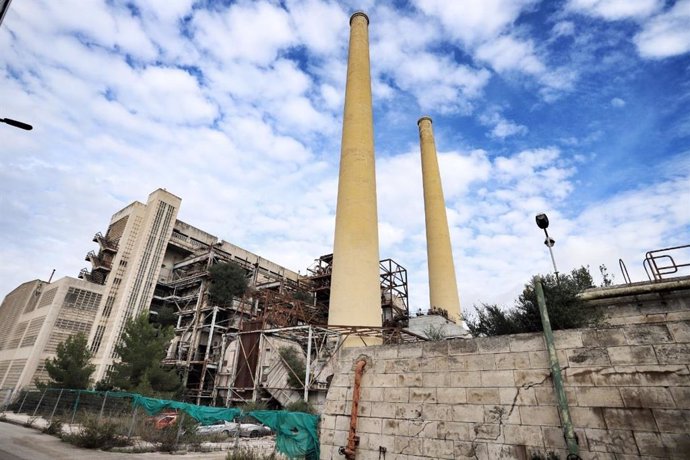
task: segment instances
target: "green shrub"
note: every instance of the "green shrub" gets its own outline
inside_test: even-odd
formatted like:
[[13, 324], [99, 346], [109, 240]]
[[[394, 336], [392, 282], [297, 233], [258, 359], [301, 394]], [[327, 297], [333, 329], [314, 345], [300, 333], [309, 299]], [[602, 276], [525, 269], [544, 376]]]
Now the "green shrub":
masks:
[[291, 388], [300, 389], [304, 388], [304, 381], [306, 377], [306, 366], [304, 361], [298, 353], [296, 349], [289, 347], [281, 347], [278, 351], [280, 356], [288, 368], [288, 384]]
[[288, 404], [283, 408], [287, 411], [294, 412], [301, 412], [313, 414], [316, 414], [316, 412], [312, 405], [305, 401], [301, 399]]
[[60, 436], [62, 433], [62, 428], [63, 424], [61, 420], [59, 419], [55, 419], [50, 422], [48, 426], [43, 429], [43, 433], [51, 435], [55, 435]]
[[130, 442], [126, 437], [119, 434], [120, 426], [116, 423], [105, 421], [100, 422], [94, 418], [90, 418], [85, 420], [78, 432], [65, 434], [61, 437], [64, 441], [83, 448], [108, 450], [114, 447], [122, 447], [130, 444]]
[[274, 460], [278, 458], [275, 453], [267, 455], [256, 453], [252, 450], [247, 448], [241, 448], [228, 452], [225, 460]]

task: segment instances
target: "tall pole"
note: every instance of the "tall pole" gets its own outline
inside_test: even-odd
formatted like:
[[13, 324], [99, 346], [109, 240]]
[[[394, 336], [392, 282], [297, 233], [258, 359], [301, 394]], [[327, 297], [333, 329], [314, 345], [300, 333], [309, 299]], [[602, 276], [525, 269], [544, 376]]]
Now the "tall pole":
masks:
[[570, 415], [568, 402], [564, 387], [558, 356], [556, 350], [551, 326], [542, 286], [541, 279], [537, 278], [535, 284], [535, 288], [540, 315], [547, 349], [552, 380], [558, 403], [558, 409], [564, 435], [569, 454], [568, 458], [574, 455], [576, 459], [580, 458], [578, 455], [579, 447]]
[[420, 141], [424, 197], [429, 283], [430, 307], [436, 307], [447, 311], [449, 319], [457, 323], [460, 321], [460, 304], [445, 204], [431, 118], [427, 117], [421, 117], [418, 122]]
[[[329, 313], [329, 325], [381, 327], [381, 300], [379, 270], [379, 250], [373, 124], [368, 31], [369, 20], [365, 13], [357, 12], [350, 17], [350, 36], [340, 164]], [[349, 347], [381, 343], [380, 338], [354, 336], [345, 340], [344, 346]]]

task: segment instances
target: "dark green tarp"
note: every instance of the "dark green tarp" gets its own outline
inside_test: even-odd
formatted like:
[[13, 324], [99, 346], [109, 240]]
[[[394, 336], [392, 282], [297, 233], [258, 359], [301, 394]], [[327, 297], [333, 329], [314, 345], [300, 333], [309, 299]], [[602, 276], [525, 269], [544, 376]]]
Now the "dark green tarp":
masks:
[[[319, 450], [318, 429], [319, 417], [311, 414], [296, 412], [262, 410], [249, 412], [248, 414], [273, 430], [276, 434], [276, 449], [290, 458], [305, 458], [309, 460], [319, 458]], [[154, 415], [166, 410], [174, 409], [183, 411], [204, 425], [208, 425], [220, 420], [232, 421], [243, 413], [240, 409], [202, 406], [176, 401], [146, 397], [136, 394], [131, 394], [133, 407], [141, 407], [150, 415]]]

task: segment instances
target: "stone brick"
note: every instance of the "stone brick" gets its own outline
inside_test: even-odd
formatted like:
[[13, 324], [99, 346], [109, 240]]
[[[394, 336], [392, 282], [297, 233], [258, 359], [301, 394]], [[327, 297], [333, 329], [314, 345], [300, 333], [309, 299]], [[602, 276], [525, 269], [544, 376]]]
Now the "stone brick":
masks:
[[454, 459], [454, 445], [452, 440], [434, 439], [425, 438], [423, 442], [424, 454], [432, 458], [443, 459]]
[[451, 421], [453, 412], [452, 413], [453, 406], [445, 404], [422, 404], [422, 419], [426, 421], [430, 420], [443, 421]]
[[497, 369], [524, 369], [529, 367], [529, 358], [527, 354], [523, 352], [517, 353], [498, 353], [494, 355], [495, 365]]
[[432, 373], [445, 372], [447, 369], [447, 357], [431, 357], [427, 358], [424, 358], [420, 361], [419, 368], [420, 371], [426, 373]]
[[411, 420], [414, 419], [420, 419], [422, 416], [422, 404], [404, 403], [399, 403], [394, 406], [395, 410], [394, 414], [394, 418]]
[[370, 405], [370, 417], [395, 418], [396, 416], [395, 405], [388, 402], [371, 402]]
[[629, 345], [652, 344], [668, 343], [673, 342], [673, 338], [665, 324], [658, 325], [652, 324], [643, 324], [639, 325], [626, 326], [623, 330], [626, 337], [626, 340]]
[[418, 371], [421, 360], [410, 358], [399, 358], [397, 359], [393, 359], [381, 361], [384, 363], [383, 372], [387, 374], [395, 374]]
[[675, 403], [669, 389], [662, 387], [621, 387], [620, 392], [626, 407], [657, 408], [675, 408]]
[[466, 339], [458, 338], [458, 339], [447, 340], [448, 346], [448, 352], [450, 355], [467, 354], [472, 354], [478, 352], [478, 346], [475, 339]]
[[401, 374], [395, 375], [391, 378], [396, 383], [395, 387], [399, 388], [406, 387], [423, 387], [422, 373], [410, 373], [408, 374]]
[[467, 370], [467, 358], [466, 360], [467, 355], [452, 355], [447, 357], [447, 368], [450, 370]]
[[510, 342], [508, 337], [502, 336], [497, 336], [495, 337], [487, 337], [474, 339], [478, 346], [478, 351], [481, 353], [493, 353], [510, 352]]
[[481, 386], [481, 378], [479, 372], [473, 371], [475, 372], [450, 372], [448, 375], [448, 382], [450, 387], [476, 387]]
[[584, 387], [575, 389], [579, 406], [602, 407], [623, 407], [624, 405], [618, 388], [614, 387]]
[[690, 344], [684, 343], [682, 344], [658, 345], [654, 345], [658, 360], [660, 364], [690, 364]]
[[504, 439], [507, 444], [511, 444], [544, 447], [544, 444], [542, 432], [539, 426], [507, 425], [503, 427]]
[[383, 396], [385, 401], [390, 402], [409, 402], [409, 394], [410, 390], [407, 388], [391, 388], [385, 390]]
[[676, 322], [666, 323], [673, 337], [675, 342], [684, 343], [690, 342], [690, 321], [684, 321], [680, 322]]
[[[535, 387], [535, 393], [538, 405], [557, 405], [557, 400], [554, 388], [550, 382], [546, 385]], [[567, 399], [570, 405], [573, 406], [577, 404], [577, 397], [576, 393], [577, 387], [567, 387], [566, 385], [565, 390]]]
[[578, 349], [568, 350], [568, 362], [571, 367], [609, 366], [610, 362], [606, 348], [584, 348]]
[[[690, 387], [686, 386], [682, 387], [669, 388], [672, 394], [677, 407], [683, 409], [690, 409]], [[685, 383], [688, 384], [688, 382]]]
[[563, 430], [559, 427], [541, 426], [544, 445], [548, 448], [559, 448], [561, 449], [566, 447]]
[[542, 333], [531, 333], [529, 334], [519, 334], [510, 336], [510, 350], [513, 352], [519, 352], [544, 350], [545, 347]]
[[350, 422], [350, 417], [348, 416], [338, 416], [336, 417], [335, 428], [337, 430], [345, 430], [345, 431], [349, 430]]
[[406, 344], [402, 345], [398, 345], [397, 348], [398, 351], [397, 355], [399, 358], [422, 357], [422, 348], [417, 344]]
[[643, 345], [639, 346], [631, 346], [609, 347], [607, 350], [612, 365], [633, 364], [656, 364], [657, 362], [656, 355], [652, 346], [648, 345]]
[[[671, 386], [684, 385], [687, 381], [690, 375], [686, 366], [676, 365], [639, 365], [635, 366], [617, 366], [614, 368], [595, 368], [588, 370], [588, 379], [598, 386]], [[583, 382], [577, 382], [581, 385], [587, 385]]]
[[564, 349], [579, 348], [583, 347], [582, 337], [582, 333], [580, 330], [573, 329], [569, 330], [561, 330], [553, 331], [554, 341], [555, 345], [557, 349]]
[[646, 409], [626, 408], [622, 409], [618, 408], [603, 408], [603, 414], [609, 429], [629, 429], [647, 431], [656, 431], [657, 427], [652, 413], [650, 409]]
[[[590, 367], [586, 368], [572, 368], [562, 369], [562, 374], [565, 386], [591, 386], [595, 385], [595, 378], [603, 372], [615, 373], [615, 370], [608, 367]], [[601, 384], [605, 386], [605, 383]]]
[[382, 426], [382, 418], [374, 418], [362, 417], [358, 419], [358, 431], [365, 433], [381, 434]]
[[496, 423], [502, 425], [520, 425], [520, 416], [518, 407], [513, 407], [509, 405], [484, 405], [484, 421], [487, 423]]
[[521, 423], [524, 425], [545, 425], [549, 426], [560, 425], [560, 421], [557, 409], [555, 406], [520, 406]]
[[467, 371], [478, 370], [491, 370], [495, 369], [495, 361], [493, 355], [489, 354], [482, 355], [469, 355], [465, 357], [467, 364]]
[[501, 427], [499, 424], [491, 423], [476, 423], [473, 428], [475, 435], [476, 439], [483, 439], [497, 441], [501, 433]]
[[690, 410], [664, 409], [653, 409], [652, 411], [658, 428], [660, 432], [679, 433], [690, 433]]
[[498, 370], [496, 371], [481, 371], [481, 381], [483, 386], [488, 387], [515, 387], [515, 382], [512, 370]]
[[323, 412], [325, 414], [344, 414], [346, 409], [344, 401], [338, 401], [329, 399], [325, 402]]
[[515, 384], [519, 386], [530, 385], [536, 385], [550, 382], [550, 372], [547, 368], [543, 370], [514, 370], [514, 376]]
[[397, 345], [390, 345], [386, 346], [369, 347], [368, 349], [374, 350], [375, 357], [379, 359], [392, 359], [398, 357], [398, 349]]
[[500, 402], [499, 390], [496, 388], [467, 388], [467, 404], [499, 404]]
[[434, 388], [429, 389], [423, 388], [411, 388], [409, 391], [409, 402], [431, 403], [435, 403], [437, 401], [436, 396], [436, 389]]
[[[363, 401], [374, 401], [379, 402], [384, 400], [384, 388], [361, 388], [360, 393], [360, 399]], [[329, 395], [329, 399], [340, 399], [335, 394], [333, 398]]]
[[437, 399], [438, 403], [445, 404], [458, 404], [467, 402], [467, 392], [465, 388], [437, 388]]
[[472, 427], [472, 423], [466, 423], [451, 421], [439, 421], [437, 424], [437, 429], [436, 438], [460, 441], [470, 440], [473, 439], [473, 431], [471, 436], [470, 432]]
[[635, 432], [634, 435], [639, 452], [642, 456], [649, 456], [669, 458], [673, 452], [670, 447], [663, 444], [663, 440], [661, 434], [652, 432]]
[[[366, 386], [373, 387], [388, 388], [393, 388], [396, 384], [395, 375], [387, 374], [370, 374], [370, 379], [366, 379]], [[336, 375], [333, 379], [340, 377], [340, 375]], [[367, 376], [366, 372], [364, 376]]]
[[423, 440], [419, 438], [404, 436], [395, 436], [394, 443], [394, 448], [395, 452], [402, 454], [413, 455], [417, 455], [419, 456], [423, 454]]
[[484, 414], [483, 407], [479, 405], [468, 405], [462, 404], [453, 406], [452, 410], [453, 414], [453, 421], [462, 422], [483, 422], [484, 418]]
[[502, 444], [490, 443], [487, 445], [488, 449], [488, 458], [494, 460], [508, 460], [523, 459], [527, 458], [525, 446], [517, 446]]
[[422, 374], [423, 388], [443, 387], [447, 387], [449, 379], [448, 378], [448, 372], [444, 371], [440, 371], [438, 372], [426, 372]]
[[529, 362], [529, 368], [545, 369], [550, 367], [548, 353], [546, 350], [539, 350], [541, 351], [528, 352]]
[[469, 458], [472, 459], [479, 459], [488, 458], [488, 454], [487, 445], [482, 443], [466, 442], [459, 442], [457, 440], [454, 444], [454, 458], [459, 459]]
[[605, 429], [606, 426], [602, 410], [601, 408], [579, 407], [570, 406], [570, 410], [571, 418], [574, 426], [582, 428], [590, 428]]
[[521, 405], [536, 405], [538, 404], [535, 391], [535, 388], [499, 388], [500, 403], [503, 404], [514, 405], [512, 404]]
[[443, 340], [439, 341], [434, 341], [426, 342], [422, 343], [422, 356], [426, 358], [431, 357], [444, 357], [448, 355], [448, 341]]
[[[385, 447], [389, 451], [393, 452], [395, 447], [394, 441], [396, 436], [392, 435], [378, 435], [374, 434], [374, 435], [367, 436], [366, 448], [376, 454], [373, 458], [378, 460], [379, 452], [380, 447]], [[356, 458], [360, 458], [359, 456]]]
[[668, 447], [671, 452], [673, 452], [673, 458], [682, 458], [687, 459], [687, 455], [690, 450], [690, 434], [686, 433], [679, 434], [671, 433], [661, 433], [661, 436], [663, 445]]
[[625, 335], [621, 329], [591, 329], [582, 331], [581, 339], [584, 347], [602, 347], [626, 345], [626, 340]]
[[599, 452], [626, 453], [635, 454], [637, 451], [635, 440], [632, 431], [624, 430], [585, 429], [585, 432], [588, 446], [590, 451]]

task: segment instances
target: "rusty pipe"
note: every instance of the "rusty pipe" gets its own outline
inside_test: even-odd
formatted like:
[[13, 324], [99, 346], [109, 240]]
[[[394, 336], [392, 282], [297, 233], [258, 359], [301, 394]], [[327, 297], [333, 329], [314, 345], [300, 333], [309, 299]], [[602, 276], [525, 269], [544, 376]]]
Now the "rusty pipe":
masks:
[[366, 363], [366, 359], [361, 359], [355, 364], [354, 384], [353, 388], [352, 405], [350, 424], [347, 447], [342, 451], [346, 459], [351, 460], [356, 458], [355, 453], [359, 438], [357, 434], [358, 410], [359, 405], [361, 381]]

